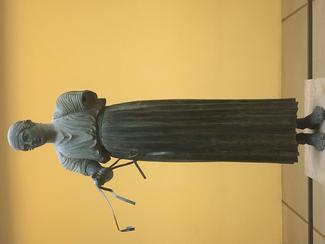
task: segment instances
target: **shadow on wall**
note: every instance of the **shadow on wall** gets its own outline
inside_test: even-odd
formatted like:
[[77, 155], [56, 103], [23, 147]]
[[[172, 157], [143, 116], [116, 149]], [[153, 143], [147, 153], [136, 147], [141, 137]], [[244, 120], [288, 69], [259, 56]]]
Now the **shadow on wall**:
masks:
[[8, 146], [6, 138], [7, 128], [7, 117], [6, 115], [8, 107], [7, 108], [6, 82], [8, 82], [7, 78], [6, 67], [7, 54], [6, 49], [7, 45], [5, 35], [7, 25], [6, 21], [5, 1], [0, 1], [0, 99], [1, 103], [0, 110], [0, 133], [1, 137], [0, 144], [0, 180], [1, 178], [0, 188], [0, 243], [7, 244], [12, 244], [12, 223], [11, 212], [9, 176], [10, 174], [9, 169], [9, 165], [7, 152]]

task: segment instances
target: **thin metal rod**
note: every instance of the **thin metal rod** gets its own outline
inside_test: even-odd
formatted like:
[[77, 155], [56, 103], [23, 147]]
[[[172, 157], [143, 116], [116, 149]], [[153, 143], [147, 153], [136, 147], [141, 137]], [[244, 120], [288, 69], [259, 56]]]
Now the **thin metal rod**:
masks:
[[114, 168], [114, 167], [121, 159], [122, 158], [118, 158], [113, 164], [108, 167], [110, 168]]
[[144, 179], [146, 179], [147, 178], [142, 170], [138, 164], [136, 160], [133, 160], [133, 162], [136, 167]]
[[[307, 73], [308, 79], [312, 79], [313, 77], [313, 3], [312, 5], [313, 0], [308, 0], [307, 11], [307, 63], [308, 67], [307, 68]], [[308, 178], [307, 184], [308, 196], [308, 244], [313, 244], [313, 179], [309, 177]]]
[[134, 163], [133, 162], [134, 161], [129, 162], [122, 164], [112, 167], [110, 168], [114, 170], [115, 169], [120, 168], [118, 167], [123, 167]]

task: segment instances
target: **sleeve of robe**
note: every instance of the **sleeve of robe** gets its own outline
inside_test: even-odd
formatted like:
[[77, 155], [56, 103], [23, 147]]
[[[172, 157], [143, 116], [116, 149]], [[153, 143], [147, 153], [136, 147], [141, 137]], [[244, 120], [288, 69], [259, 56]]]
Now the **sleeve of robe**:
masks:
[[72, 91], [64, 93], [57, 98], [56, 104], [56, 108], [54, 114], [54, 119], [64, 116], [70, 113], [86, 111], [94, 108], [99, 110], [103, 108], [104, 107], [106, 103], [106, 99], [104, 98], [98, 98], [96, 93], [88, 90], [84, 90], [86, 91]]
[[63, 167], [73, 172], [75, 172], [88, 176], [92, 175], [94, 172], [95, 171], [99, 170], [101, 167], [99, 163], [93, 160], [85, 159], [76, 159], [67, 157], [62, 154], [63, 153], [58, 152], [58, 157], [60, 162]]

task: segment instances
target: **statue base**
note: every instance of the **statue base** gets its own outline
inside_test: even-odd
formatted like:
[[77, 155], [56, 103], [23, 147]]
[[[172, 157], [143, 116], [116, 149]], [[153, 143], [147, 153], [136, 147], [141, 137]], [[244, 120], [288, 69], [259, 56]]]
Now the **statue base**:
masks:
[[[305, 174], [309, 177], [325, 186], [325, 151], [318, 151], [313, 147], [305, 144]], [[325, 78], [318, 78], [320, 79], [305, 80], [304, 94], [305, 98], [304, 109], [305, 116], [309, 115], [317, 105], [325, 108]], [[323, 133], [325, 133], [325, 123], [323, 123], [319, 130]], [[305, 129], [305, 133], [311, 133], [313, 130]]]

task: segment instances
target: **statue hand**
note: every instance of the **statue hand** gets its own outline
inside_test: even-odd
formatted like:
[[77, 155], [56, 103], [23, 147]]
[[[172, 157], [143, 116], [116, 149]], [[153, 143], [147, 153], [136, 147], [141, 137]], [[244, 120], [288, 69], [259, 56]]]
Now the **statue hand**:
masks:
[[102, 168], [96, 172], [92, 177], [97, 187], [101, 186], [107, 182], [111, 179], [113, 178], [113, 173], [112, 169], [108, 168]]

